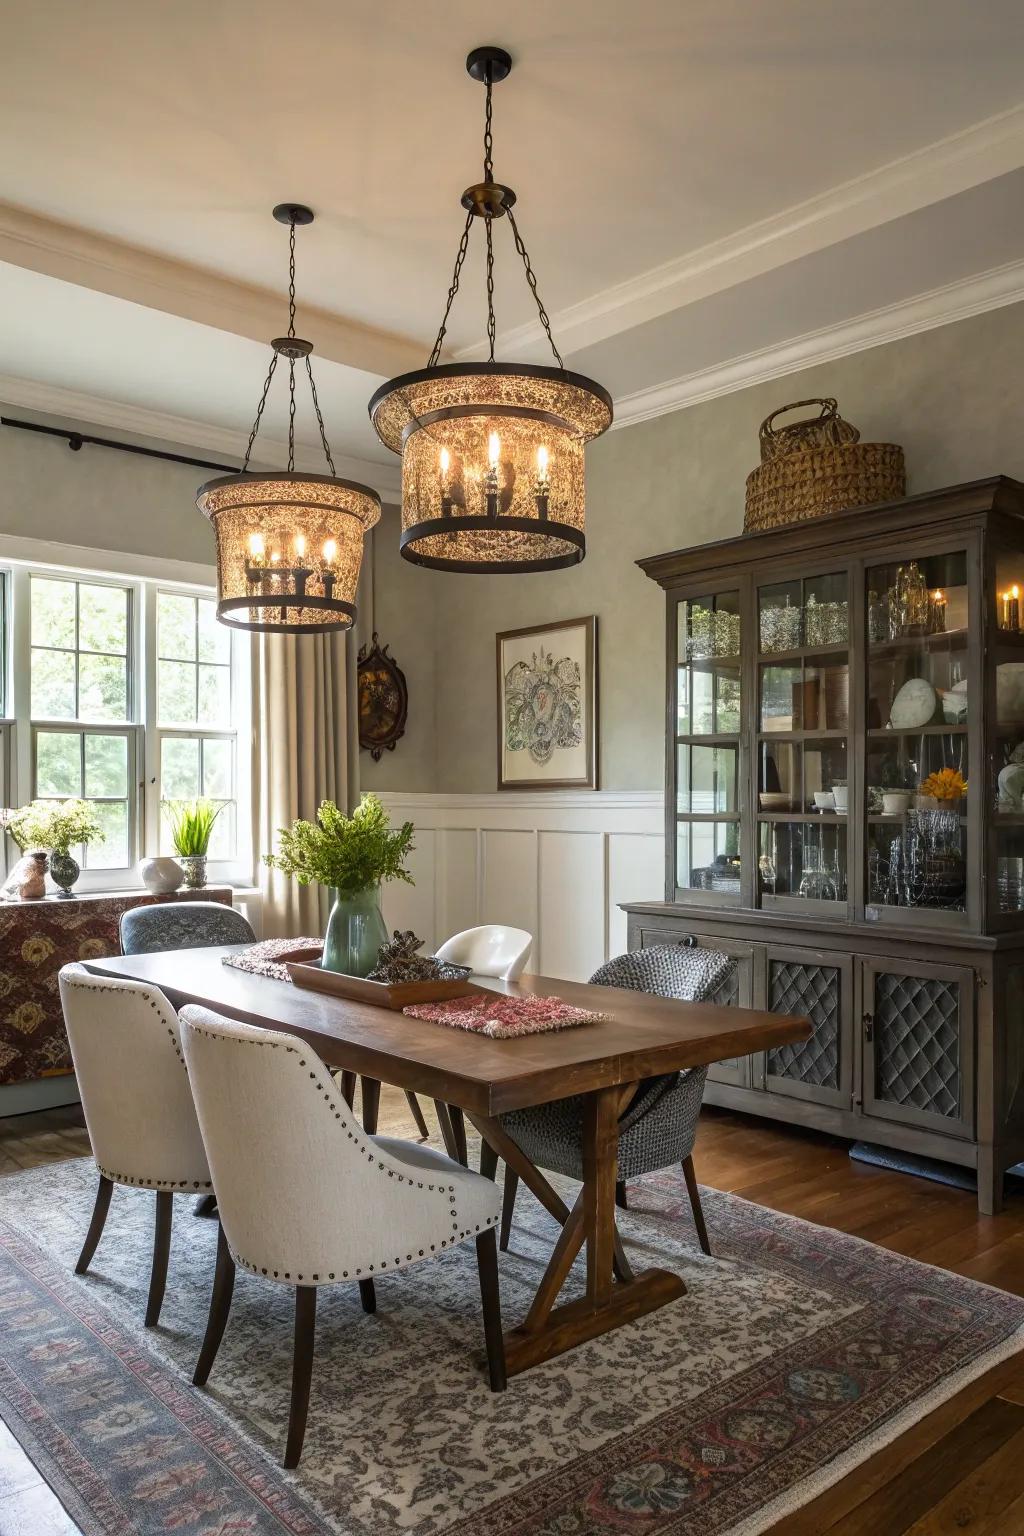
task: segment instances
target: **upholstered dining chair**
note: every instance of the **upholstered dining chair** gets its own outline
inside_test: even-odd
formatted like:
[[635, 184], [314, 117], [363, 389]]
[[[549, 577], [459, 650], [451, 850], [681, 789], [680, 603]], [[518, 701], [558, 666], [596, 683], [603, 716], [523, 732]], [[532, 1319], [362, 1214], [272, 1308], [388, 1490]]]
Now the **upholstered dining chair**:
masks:
[[294, 1349], [290, 1415], [284, 1466], [297, 1465], [304, 1440], [312, 1368], [317, 1291], [322, 1285], [358, 1283], [363, 1309], [376, 1310], [375, 1280], [439, 1254], [472, 1236], [476, 1243], [491, 1388], [504, 1390], [505, 1368], [498, 1290], [495, 1233], [501, 1202], [493, 1182], [423, 1145], [363, 1133], [330, 1073], [308, 1045], [289, 1036], [231, 1020], [191, 1004], [180, 1015], [182, 1042], [200, 1126], [217, 1189], [221, 1223], [217, 1263], [208, 1325], [193, 1379], [201, 1387], [208, 1379], [227, 1323], [236, 1266], [295, 1291]]
[[157, 1325], [165, 1292], [175, 1194], [211, 1190], [211, 1179], [180, 1045], [176, 1013], [158, 988], [139, 982], [94, 976], [78, 963], [61, 969], [59, 983], [65, 1022], [89, 1137], [100, 1179], [91, 1222], [75, 1271], [86, 1274], [104, 1229], [114, 1184], [155, 1191], [155, 1238], [145, 1326]]
[[[436, 958], [458, 965], [470, 966], [474, 975], [514, 982], [523, 972], [532, 948], [533, 939], [529, 931], [502, 925], [492, 924], [475, 927], [456, 934], [442, 944], [436, 951]], [[467, 1152], [464, 1116], [461, 1110], [435, 1099], [434, 1103], [442, 1136], [450, 1154], [465, 1163]], [[417, 1123], [423, 1118], [420, 1110]]]
[[127, 955], [242, 943], [254, 943], [256, 936], [248, 920], [239, 912], [220, 903], [203, 901], [183, 901], [157, 904], [129, 909], [122, 914], [120, 921], [120, 936], [122, 952]]
[[[643, 1082], [619, 1120], [617, 1203], [625, 1209], [627, 1180], [681, 1163], [691, 1204], [698, 1240], [705, 1255], [711, 1252], [692, 1157], [707, 1067], [657, 1076]], [[712, 1002], [725, 998], [736, 963], [719, 951], [677, 945], [646, 948], [617, 957], [599, 968], [590, 979], [592, 985], [616, 986], [680, 1000]], [[535, 1166], [580, 1180], [583, 1175], [582, 1146], [583, 1098], [577, 1096], [541, 1106], [509, 1112], [499, 1118], [501, 1126]], [[506, 1166], [501, 1235], [502, 1250], [508, 1246], [519, 1177]]]

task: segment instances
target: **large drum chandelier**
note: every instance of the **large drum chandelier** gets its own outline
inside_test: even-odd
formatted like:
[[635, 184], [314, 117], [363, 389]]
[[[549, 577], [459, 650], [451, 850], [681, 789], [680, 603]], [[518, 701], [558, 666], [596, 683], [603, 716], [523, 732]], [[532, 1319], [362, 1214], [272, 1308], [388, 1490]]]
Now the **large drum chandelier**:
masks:
[[[217, 617], [225, 624], [245, 630], [305, 633], [346, 629], [356, 618], [355, 598], [362, 558], [364, 533], [380, 519], [381, 501], [372, 488], [337, 477], [317, 396], [310, 358], [314, 345], [295, 335], [295, 226], [311, 224], [314, 214], [301, 204], [282, 204], [274, 209], [274, 218], [289, 226], [289, 322], [287, 334], [272, 341], [273, 353], [240, 473], [208, 481], [198, 491], [197, 506], [212, 522], [217, 542], [218, 592]], [[283, 356], [288, 362], [289, 412], [287, 471], [268, 474], [248, 473], [248, 467], [278, 362]], [[304, 362], [329, 474], [295, 472], [296, 363]]]
[[[567, 370], [552, 337], [549, 319], [537, 290], [537, 280], [513, 214], [516, 192], [494, 180], [492, 149], [492, 86], [508, 76], [513, 62], [505, 50], [489, 45], [469, 53], [467, 73], [486, 87], [483, 181], [466, 189], [461, 200], [467, 214], [441, 324], [426, 367], [391, 380], [374, 394], [368, 410], [380, 440], [402, 457], [402, 557], [414, 563], [444, 570], [491, 573], [551, 570], [579, 563], [585, 551], [584, 446], [612, 424], [612, 399], [599, 384]], [[495, 362], [495, 333], [492, 225], [506, 218], [557, 367]], [[441, 365], [439, 359], [474, 220], [483, 219], [486, 243], [488, 362]]]

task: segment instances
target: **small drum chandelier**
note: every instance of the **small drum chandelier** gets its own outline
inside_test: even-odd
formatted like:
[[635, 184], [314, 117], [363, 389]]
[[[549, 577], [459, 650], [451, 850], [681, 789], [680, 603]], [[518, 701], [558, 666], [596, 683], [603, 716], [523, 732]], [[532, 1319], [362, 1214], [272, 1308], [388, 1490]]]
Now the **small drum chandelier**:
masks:
[[[516, 192], [494, 180], [492, 153], [492, 85], [508, 77], [513, 61], [504, 49], [488, 46], [475, 49], [466, 60], [467, 73], [486, 87], [483, 181], [467, 189], [460, 200], [467, 213], [442, 322], [426, 367], [391, 380], [374, 394], [368, 410], [381, 442], [402, 456], [402, 557], [414, 563], [442, 570], [490, 573], [532, 572], [572, 566], [585, 555], [584, 446], [612, 424], [612, 398], [599, 384], [567, 370], [552, 337], [549, 319], [537, 290], [537, 280], [513, 214]], [[496, 362], [492, 225], [506, 218], [557, 367]], [[439, 359], [472, 228], [477, 217], [485, 223], [488, 362], [441, 365]]]
[[[227, 625], [244, 630], [307, 633], [347, 629], [356, 618], [355, 597], [362, 558], [364, 533], [380, 520], [381, 498], [368, 486], [337, 478], [310, 364], [313, 344], [295, 335], [295, 229], [313, 222], [314, 214], [301, 204], [281, 204], [273, 210], [274, 218], [289, 226], [289, 322], [287, 335], [272, 340], [273, 353], [240, 473], [205, 482], [197, 494], [197, 506], [212, 522], [217, 542], [218, 590], [217, 617]], [[289, 361], [288, 470], [269, 474], [248, 473], [248, 467], [279, 358]], [[329, 474], [295, 472], [296, 362], [304, 361]]]

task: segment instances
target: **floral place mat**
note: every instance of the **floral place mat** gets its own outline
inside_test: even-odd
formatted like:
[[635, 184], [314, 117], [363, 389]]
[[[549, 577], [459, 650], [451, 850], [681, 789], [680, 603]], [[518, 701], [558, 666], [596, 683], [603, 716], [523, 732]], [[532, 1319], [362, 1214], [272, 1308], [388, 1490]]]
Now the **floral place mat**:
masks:
[[317, 958], [322, 954], [323, 942], [321, 938], [299, 937], [271, 939], [259, 942], [239, 952], [223, 957], [223, 964], [246, 972], [291, 983], [291, 978], [284, 962], [285, 958], [293, 960], [300, 958], [309, 960]]
[[437, 1003], [406, 1006], [403, 1011], [406, 1015], [499, 1039], [511, 1038], [574, 1027], [587, 1023], [604, 1021], [605, 1014], [571, 1006], [556, 997], [514, 997], [493, 994], [471, 996]]

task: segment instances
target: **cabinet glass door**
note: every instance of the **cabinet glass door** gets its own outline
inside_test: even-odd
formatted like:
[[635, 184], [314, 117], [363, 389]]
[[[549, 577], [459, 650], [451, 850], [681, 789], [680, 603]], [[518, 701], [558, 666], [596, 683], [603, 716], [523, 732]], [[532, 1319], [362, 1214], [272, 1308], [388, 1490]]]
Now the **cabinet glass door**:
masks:
[[1000, 918], [1000, 926], [1015, 926], [1014, 919], [1024, 920], [1024, 555], [1010, 550], [998, 550], [995, 561], [995, 613], [989, 615], [990, 644], [987, 653], [994, 676], [989, 678], [995, 718], [989, 733], [992, 741], [990, 799], [989, 915]]
[[847, 916], [848, 857], [849, 601], [848, 574], [842, 570], [775, 583], [758, 589], [757, 756], [758, 888], [761, 907], [813, 910], [824, 916]]
[[733, 590], [681, 601], [677, 605], [675, 896], [738, 903], [740, 897], [740, 753], [741, 695], [740, 672], [741, 626], [739, 591]]
[[967, 686], [969, 603], [966, 551], [907, 557], [866, 570], [866, 630], [867, 636], [865, 782], [866, 905], [869, 917], [895, 917], [912, 910], [915, 922], [965, 922], [967, 892], [968, 695]]

